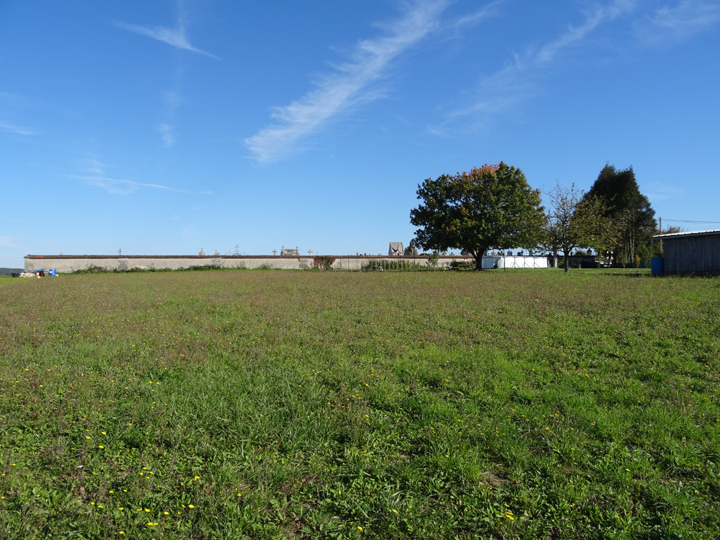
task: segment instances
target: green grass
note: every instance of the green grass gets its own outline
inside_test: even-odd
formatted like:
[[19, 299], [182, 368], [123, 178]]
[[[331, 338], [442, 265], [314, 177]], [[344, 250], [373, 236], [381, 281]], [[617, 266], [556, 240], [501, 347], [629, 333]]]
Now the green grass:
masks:
[[643, 272], [530, 270], [526, 271], [380, 273], [306, 272], [197, 272], [90, 275], [23, 281], [0, 289], [0, 538], [660, 538], [720, 538], [720, 279], [653, 279]]

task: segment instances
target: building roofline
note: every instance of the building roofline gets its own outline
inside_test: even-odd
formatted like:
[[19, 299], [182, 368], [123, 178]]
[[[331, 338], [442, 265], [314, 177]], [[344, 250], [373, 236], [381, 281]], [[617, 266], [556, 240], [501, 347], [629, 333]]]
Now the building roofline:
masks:
[[[226, 259], [301, 259], [326, 257], [343, 258], [357, 258], [398, 259], [403, 258], [410, 259], [427, 257], [428, 255], [407, 256], [403, 255], [341, 255], [317, 255], [313, 253], [312, 255], [294, 255], [290, 256], [272, 255], [165, 255], [54, 255], [38, 255], [28, 254], [23, 258], [28, 259], [38, 260], [47, 259], [159, 259], [195, 259], [199, 260]], [[440, 258], [455, 258], [462, 259], [471, 258], [471, 256], [455, 255], [447, 255]]]
[[654, 235], [653, 238], [666, 239], [676, 238], [681, 237], [696, 236], [713, 235], [720, 234], [720, 229], [714, 229], [716, 230], [696, 231], [684, 232]]
[[[281, 260], [292, 259], [312, 259], [324, 257], [351, 259], [408, 259], [427, 258], [430, 254], [406, 255], [350, 255], [322, 255], [313, 253], [312, 255], [294, 255], [290, 256], [272, 255], [147, 255], [47, 255], [28, 254], [23, 259], [40, 260], [48, 259], [59, 260], [98, 259], [104, 260], [109, 259], [192, 259], [201, 260], [224, 259], [277, 259]], [[552, 253], [536, 253], [538, 254], [509, 255], [513, 257], [530, 257], [539, 258], [552, 256]], [[441, 255], [440, 258], [472, 259], [471, 255]], [[484, 257], [507, 257], [504, 253], [493, 255], [486, 253]]]

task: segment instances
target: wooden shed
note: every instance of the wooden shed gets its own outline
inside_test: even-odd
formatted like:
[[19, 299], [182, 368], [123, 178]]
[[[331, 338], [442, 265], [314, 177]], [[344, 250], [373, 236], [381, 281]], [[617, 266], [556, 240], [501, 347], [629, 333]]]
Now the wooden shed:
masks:
[[664, 256], [664, 272], [672, 274], [697, 274], [720, 275], [720, 229], [706, 231], [674, 233], [654, 236], [654, 242], [662, 241]]

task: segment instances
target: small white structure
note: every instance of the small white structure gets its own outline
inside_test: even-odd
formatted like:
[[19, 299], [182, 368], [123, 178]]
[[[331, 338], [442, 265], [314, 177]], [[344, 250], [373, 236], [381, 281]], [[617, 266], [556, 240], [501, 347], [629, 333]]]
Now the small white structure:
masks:
[[548, 268], [549, 266], [547, 256], [519, 255], [512, 256], [499, 257], [498, 268]]

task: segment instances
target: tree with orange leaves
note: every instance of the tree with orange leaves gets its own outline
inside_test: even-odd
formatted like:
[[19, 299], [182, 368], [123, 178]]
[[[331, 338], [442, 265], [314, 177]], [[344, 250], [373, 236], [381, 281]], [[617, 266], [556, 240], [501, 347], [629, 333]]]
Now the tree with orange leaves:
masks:
[[471, 254], [475, 260], [477, 270], [482, 270], [482, 258], [489, 248], [506, 249], [516, 247], [536, 248], [542, 239], [542, 228], [545, 222], [544, 208], [541, 204], [540, 192], [531, 188], [521, 170], [502, 163], [498, 165], [487, 165], [454, 175], [443, 175], [434, 180], [430, 178], [418, 186], [417, 196], [422, 203], [410, 212], [411, 223], [418, 227], [411, 244], [426, 250], [443, 251], [456, 248]]

